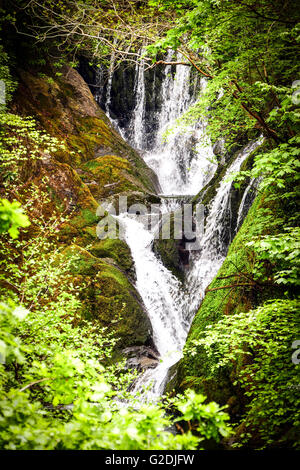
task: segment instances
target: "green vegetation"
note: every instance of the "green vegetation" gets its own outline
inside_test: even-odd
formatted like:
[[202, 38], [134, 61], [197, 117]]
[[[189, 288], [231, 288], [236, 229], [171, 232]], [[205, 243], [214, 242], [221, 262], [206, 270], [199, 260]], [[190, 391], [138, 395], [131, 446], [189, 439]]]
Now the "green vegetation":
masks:
[[[180, 365], [179, 376], [181, 383], [181, 388], [192, 387], [220, 403], [229, 405], [229, 410], [233, 420], [237, 423], [234, 445], [245, 445], [258, 448], [276, 445], [298, 447], [299, 418], [297, 408], [298, 397], [299, 366], [292, 362], [292, 344], [299, 336], [299, 302], [296, 296], [296, 279], [290, 275], [290, 271], [294, 272], [298, 238], [292, 240], [290, 235], [282, 235], [280, 244], [272, 234], [278, 232], [285, 215], [279, 204], [272, 201], [266, 202], [266, 197], [261, 196], [256, 199], [245, 221], [230, 247], [227, 257], [215, 280], [210, 285], [200, 309], [193, 322], [186, 346], [185, 356]], [[269, 244], [275, 247], [265, 250]], [[263, 251], [256, 249], [262, 245]]]
[[[231, 432], [227, 423], [228, 415], [215, 403], [204, 404], [205, 398], [190, 391], [183, 396], [167, 401], [165, 405], [145, 405], [137, 408], [134, 399], [129, 407], [125, 407], [116, 400], [131, 399], [126, 389], [133, 378], [131, 373], [123, 371], [124, 364], [107, 365], [112, 353], [115, 341], [110, 335], [77, 316], [80, 308], [79, 292], [85, 287], [73, 284], [68, 277], [69, 263], [76, 263], [76, 256], [65, 262], [42, 237], [35, 240], [35, 247], [28, 247], [27, 260], [21, 272], [17, 266], [7, 261], [4, 269], [17, 279], [21, 279], [21, 283], [14, 286], [15, 295], [1, 290], [0, 377], [0, 444], [2, 449], [136, 449], [194, 449], [205, 439], [219, 440]], [[193, 423], [195, 434], [190, 431], [176, 436], [164, 430], [172, 423], [165, 415], [167, 409], [170, 413], [170, 407], [180, 413], [177, 421]], [[1, 224], [1, 232], [8, 225], [14, 224], [15, 229], [28, 224], [28, 218], [20, 213], [19, 207], [4, 201], [4, 205], [10, 208], [10, 215]], [[42, 256], [42, 243], [47, 246], [47, 252]], [[13, 245], [7, 254], [13, 254]], [[34, 258], [36, 250], [41, 254]]]
[[[127, 390], [136, 374], [125, 370], [125, 363], [113, 360], [116, 348], [126, 345], [131, 334], [134, 344], [143, 343], [148, 335], [149, 325], [142, 326], [145, 316], [136, 292], [124, 273], [131, 270], [132, 261], [127, 246], [116, 240], [97, 241], [95, 228], [97, 203], [87, 186], [73, 169], [92, 158], [99, 147], [108, 146], [117, 150], [120, 156], [106, 158], [100, 175], [121, 165], [130, 170], [130, 181], [135, 190], [146, 186], [152, 190], [151, 174], [138, 156], [111, 129], [93, 102], [78, 83], [60, 90], [64, 85], [55, 78], [25, 72], [21, 78], [22, 86], [32, 94], [18, 92], [22, 111], [32, 111], [38, 120], [6, 112], [8, 108], [1, 109], [0, 149], [1, 153], [1, 181], [8, 199], [1, 199], [0, 210], [1, 255], [0, 270], [0, 449], [123, 449], [195, 449], [203, 446], [202, 441], [213, 440], [217, 442], [230, 434], [229, 417], [216, 403], [205, 403], [205, 397], [190, 392], [156, 405], [137, 405], [138, 397], [131, 397]], [[166, 430], [177, 419], [186, 430], [183, 434], [174, 435]], [[65, 111], [69, 112], [70, 128], [58, 123], [63, 117], [68, 127]], [[6, 68], [0, 78], [6, 80], [10, 70]], [[80, 107], [71, 101], [76, 91]], [[88, 115], [85, 120], [78, 117], [78, 111]], [[98, 320], [101, 315], [107, 327], [103, 328]], [[91, 171], [96, 167], [90, 164], [86, 170]], [[121, 400], [130, 400], [127, 408]], [[54, 101], [46, 99], [50, 92]], [[124, 272], [113, 262], [119, 262]], [[101, 167], [95, 158], [97, 170]], [[105, 175], [105, 183], [110, 182]]]
[[[205, 1], [185, 0], [174, 5], [180, 10], [180, 15], [176, 23], [159, 42], [148, 47], [148, 52], [152, 54], [154, 63], [157, 54], [170, 48], [180, 51], [187, 65], [192, 67], [201, 75], [207, 79], [207, 86], [203, 97], [185, 117], [189, 123], [192, 117], [196, 119], [203, 115], [209, 118], [208, 131], [214, 142], [224, 137], [228, 148], [248, 132], [253, 132], [254, 128], [259, 129], [274, 142], [279, 143], [294, 135], [297, 130], [298, 113], [295, 113], [296, 101], [290, 99], [295, 90], [293, 83], [297, 80], [298, 67], [297, 54], [299, 35], [299, 11], [294, 1], [279, 1], [275, 3], [265, 0], [258, 2], [254, 0], [247, 1], [211, 0]], [[166, 0], [152, 0], [150, 4], [163, 10], [172, 9], [173, 2]]]
[[29, 222], [20, 205], [17, 201], [11, 203], [4, 199], [0, 199], [0, 233], [8, 232], [12, 238], [17, 238], [19, 234], [19, 228], [28, 226]]
[[[293, 343], [299, 339], [299, 215], [296, 200], [299, 193], [299, 84], [298, 80], [299, 14], [297, 2], [290, 0], [164, 0], [105, 2], [6, 1], [1, 2], [1, 32], [5, 29], [0, 50], [0, 79], [5, 83], [7, 104], [0, 104], [0, 178], [2, 187], [0, 205], [0, 447], [9, 449], [200, 449], [211, 439], [233, 447], [256, 448], [299, 448], [299, 364], [292, 361]], [[113, 53], [118, 64], [125, 60], [136, 64], [140, 46], [145, 46], [144, 58], [150, 68], [164, 64], [164, 54], [169, 48], [180, 53], [172, 62], [181, 61], [200, 77], [205, 77], [207, 86], [198, 101], [177, 123], [183, 127], [200, 118], [208, 121], [207, 132], [213, 144], [225, 140], [225, 159], [227, 164], [245, 143], [262, 135], [265, 141], [235, 177], [236, 188], [244, 187], [249, 178], [260, 178], [258, 195], [230, 248], [226, 260], [209, 288], [192, 325], [183, 359], [180, 364], [178, 389], [185, 393], [153, 405], [138, 406], [127, 390], [134, 377], [122, 363], [114, 363], [115, 351], [128, 345], [148, 342], [149, 327], [137, 294], [131, 283], [132, 258], [125, 244], [114, 240], [99, 241], [96, 236], [98, 199], [120, 193], [155, 192], [155, 179], [138, 154], [122, 141], [94, 102], [87, 86], [74, 69], [80, 56], [86, 56], [94, 64], [108, 64]], [[216, 176], [205, 193], [204, 203], [209, 205], [218, 182], [227, 169], [220, 163]], [[165, 259], [180, 278], [179, 264], [174, 247], [166, 245]], [[179, 421], [182, 434], [174, 435], [164, 429]], [[116, 399], [131, 400], [128, 408], [122, 407]]]
[[298, 137], [294, 137], [272, 149], [262, 148], [255, 154], [252, 169], [242, 171], [235, 177], [237, 186], [241, 185], [245, 178], [261, 178], [259, 193], [245, 221], [230, 247], [227, 257], [217, 276], [210, 286], [199, 311], [194, 320], [186, 347], [186, 354], [180, 366], [181, 387], [192, 386], [198, 391], [207, 392], [210, 399], [229, 405], [232, 418], [237, 422], [234, 446], [244, 445], [259, 448], [271, 446], [290, 447], [299, 447], [299, 415], [297, 410], [299, 373], [299, 365], [292, 363], [292, 344], [299, 336], [299, 303], [296, 287], [299, 283], [299, 234], [296, 198], [299, 191], [299, 154]]
[[218, 323], [208, 325], [203, 329], [202, 338], [192, 341], [193, 347], [186, 350], [190, 354], [195, 355], [198, 347], [203, 346], [210, 362], [210, 371], [212, 375], [217, 371], [226, 368], [232, 369], [232, 363], [238, 364], [235, 373], [236, 378], [232, 383], [233, 387], [239, 386], [243, 389], [248, 400], [247, 411], [241, 427], [238, 431], [240, 441], [234, 446], [241, 446], [248, 443], [249, 439], [253, 438], [253, 434], [259, 430], [259, 438], [262, 442], [262, 448], [274, 444], [275, 439], [279, 440], [281, 446], [288, 445], [292, 442], [299, 449], [299, 444], [297, 435], [300, 428], [300, 416], [298, 406], [297, 392], [299, 377], [299, 368], [291, 361], [292, 351], [291, 347], [295, 338], [295, 332], [300, 330], [299, 308], [300, 304], [298, 300], [274, 299], [253, 310], [223, 317]]

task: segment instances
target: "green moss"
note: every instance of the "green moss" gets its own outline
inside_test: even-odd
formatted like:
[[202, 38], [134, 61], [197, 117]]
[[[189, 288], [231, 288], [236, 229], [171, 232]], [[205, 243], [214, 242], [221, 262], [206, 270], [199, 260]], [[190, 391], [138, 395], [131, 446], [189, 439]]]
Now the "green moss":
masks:
[[82, 227], [86, 225], [96, 224], [99, 219], [98, 218], [96, 214], [96, 211], [93, 211], [89, 209], [81, 209], [80, 214], [72, 218], [71, 223], [71, 224], [76, 226], [77, 227]]
[[66, 67], [59, 79], [50, 69], [46, 76], [37, 76], [27, 71], [20, 70], [20, 86], [15, 98], [21, 112], [27, 115], [35, 116], [42, 129], [65, 144], [65, 148], [61, 149], [46, 158], [26, 176], [39, 187], [43, 187], [42, 181], [44, 177], [48, 180], [47, 189], [51, 198], [46, 215], [52, 216], [54, 209], [68, 217], [65, 223], [60, 225], [59, 242], [66, 247], [64, 253], [69, 260], [72, 256], [71, 270], [75, 281], [86, 285], [83, 296], [84, 306], [83, 315], [87, 318], [115, 331], [120, 338], [119, 347], [142, 344], [149, 341], [151, 327], [140, 298], [129, 278], [132, 274], [133, 263], [129, 249], [125, 243], [119, 240], [98, 240], [96, 229], [100, 218], [96, 215], [99, 205], [96, 199], [105, 198], [122, 193], [130, 197], [134, 193], [142, 194], [155, 193], [155, 177], [138, 153], [129, 146], [113, 128], [105, 114], [96, 104], [87, 86], [76, 71]]
[[114, 155], [105, 155], [89, 161], [80, 167], [84, 171], [83, 180], [88, 181], [94, 180], [96, 184], [91, 187], [91, 190], [96, 197], [105, 197], [115, 193], [128, 192], [132, 191], [145, 190], [142, 184], [134, 177], [132, 165], [125, 159]]
[[[193, 341], [201, 337], [205, 328], [209, 325], [213, 325], [224, 316], [248, 311], [256, 307], [266, 300], [275, 295], [275, 291], [278, 298], [280, 288], [268, 286], [259, 289], [254, 285], [219, 289], [226, 286], [240, 283], [245, 284], [249, 283], [255, 262], [254, 254], [251, 248], [246, 246], [247, 242], [251, 241], [254, 237], [269, 230], [256, 222], [257, 211], [261, 208], [267, 208], [263, 195], [259, 195], [255, 200], [242, 226], [231, 244], [226, 258], [217, 275], [210, 285], [199, 310], [194, 319], [187, 339], [186, 348], [192, 347]], [[211, 369], [215, 364], [216, 359], [212, 357], [208, 358], [204, 349], [198, 348], [196, 356], [185, 355], [180, 363], [178, 373], [178, 380], [179, 388], [183, 389], [190, 386], [203, 393], [209, 393], [210, 399], [223, 403], [229, 403], [232, 397], [241, 392], [233, 385], [238, 368], [244, 364], [236, 364], [230, 368], [220, 368], [212, 374]], [[241, 407], [246, 403], [243, 395], [239, 395]], [[273, 211], [278, 211], [278, 202], [276, 207], [272, 207]], [[240, 274], [245, 273], [246, 277]]]
[[71, 260], [70, 271], [71, 269], [72, 274], [79, 275], [92, 275], [97, 273], [100, 265], [98, 259], [88, 252], [88, 251], [77, 245], [72, 245], [68, 247], [63, 251], [65, 257], [69, 260]]
[[135, 180], [132, 185], [149, 192], [155, 192], [156, 180], [154, 172], [149, 169], [139, 154], [126, 143], [112, 126], [104, 112], [96, 104], [87, 86], [78, 73], [74, 70], [66, 68], [64, 76], [58, 77], [50, 69], [47, 77], [34, 75], [28, 72], [20, 71], [20, 82], [23, 86], [22, 92], [16, 95], [16, 100], [20, 109], [24, 109], [25, 113], [35, 116], [45, 130], [65, 143], [65, 150], [57, 150], [56, 157], [61, 162], [69, 164], [74, 168], [80, 168], [82, 164], [99, 156], [113, 154], [125, 159], [130, 165], [132, 176]]
[[[188, 337], [187, 346], [192, 342], [192, 340], [198, 337], [207, 325], [212, 324], [217, 321], [225, 314], [245, 310], [245, 308], [250, 308], [251, 304], [249, 304], [250, 293], [248, 288], [237, 288], [231, 291], [226, 289], [213, 291], [207, 293], [198, 312], [195, 317]], [[246, 242], [251, 240], [253, 236], [257, 235], [256, 227], [252, 220], [255, 218], [255, 213], [261, 203], [260, 198], [257, 198], [250, 210], [240, 230], [231, 245], [227, 256], [215, 279], [210, 284], [209, 289], [217, 288], [234, 283], [230, 277], [227, 277], [239, 272], [247, 272], [251, 273], [254, 261], [252, 251], [245, 247]], [[188, 375], [197, 377], [200, 372], [206, 359], [198, 357], [192, 358], [185, 358], [182, 364], [186, 369]], [[205, 367], [208, 372], [210, 367]], [[226, 277], [226, 279], [219, 279], [222, 277]]]
[[76, 245], [72, 245], [63, 251], [67, 259], [71, 260], [70, 270], [75, 280], [80, 278], [80, 283], [85, 285], [82, 296], [85, 317], [91, 321], [96, 322], [110, 331], [114, 331], [119, 340], [116, 348], [123, 348], [127, 346], [146, 344], [150, 339], [151, 326], [148, 318], [143, 308], [142, 301], [124, 273], [108, 259], [98, 259], [86, 250]]
[[128, 246], [124, 241], [117, 239], [105, 239], [98, 242], [92, 245], [90, 252], [95, 256], [99, 258], [112, 257], [117, 263], [117, 264], [127, 272], [131, 271], [133, 267], [133, 262], [130, 250]]

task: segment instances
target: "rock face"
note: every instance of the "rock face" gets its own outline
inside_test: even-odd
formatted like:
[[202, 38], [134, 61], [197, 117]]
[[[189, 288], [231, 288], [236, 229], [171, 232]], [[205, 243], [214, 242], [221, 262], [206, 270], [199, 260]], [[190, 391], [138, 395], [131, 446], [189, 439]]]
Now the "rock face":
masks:
[[12, 107], [14, 112], [35, 117], [40, 128], [64, 143], [64, 149], [60, 149], [52, 154], [45, 154], [41, 160], [31, 161], [24, 166], [23, 173], [24, 184], [34, 183], [49, 194], [49, 203], [41, 209], [43, 215], [50, 216], [54, 213], [65, 213], [67, 220], [60, 225], [59, 240], [66, 257], [76, 254], [76, 262], [71, 269], [75, 282], [83, 283], [87, 286], [83, 293], [84, 316], [111, 330], [115, 330], [119, 341], [117, 345], [118, 349], [133, 345], [151, 344], [151, 327], [141, 299], [132, 282], [134, 278], [134, 269], [130, 251], [125, 242], [118, 239], [98, 239], [96, 229], [99, 219], [96, 213], [99, 206], [99, 202], [122, 194], [134, 200], [137, 193], [143, 201], [155, 198], [157, 183], [155, 175], [146, 165], [138, 153], [131, 148], [113, 128], [105, 114], [97, 105], [88, 87], [80, 75], [73, 69], [64, 66], [61, 76], [57, 77], [49, 69], [46, 74], [36, 74], [23, 70], [19, 70], [19, 87]]
[[[95, 96], [101, 108], [110, 113], [111, 118], [118, 121], [118, 124], [127, 137], [131, 135], [130, 124], [133, 111], [137, 103], [138, 97], [136, 91], [138, 70], [135, 65], [131, 65], [125, 62], [117, 67], [114, 71], [113, 75], [109, 78], [109, 69], [105, 67], [96, 70], [91, 67], [83, 57], [80, 62], [79, 71], [89, 84], [92, 92]], [[147, 69], [144, 73], [145, 83], [145, 114], [143, 119], [143, 123], [145, 127], [145, 143], [147, 147], [151, 147], [153, 140], [153, 134], [158, 124], [156, 120], [162, 104], [161, 88], [164, 75], [164, 68]], [[111, 88], [108, 96], [109, 82]]]
[[[188, 243], [195, 241], [192, 234], [188, 240], [184, 233], [180, 239], [177, 239], [174, 235], [174, 225], [176, 218], [181, 225], [182, 221], [182, 211], [176, 212], [172, 212], [169, 219], [169, 216], [165, 222], [163, 218], [159, 228], [160, 231], [159, 238], [155, 239], [153, 248], [155, 253], [162, 258], [164, 266], [168, 268], [176, 278], [183, 282], [184, 280], [186, 269], [188, 268], [190, 260], [190, 252], [186, 247]], [[164, 239], [163, 234], [168, 232], [170, 227], [170, 236], [168, 239]], [[165, 223], [167, 226], [166, 231], [164, 227]]]
[[159, 356], [157, 352], [152, 348], [144, 346], [139, 347], [131, 347], [125, 348], [122, 352], [127, 358], [126, 367], [129, 369], [136, 369], [140, 372], [146, 369], [154, 368], [158, 365], [159, 361]]
[[[98, 191], [104, 196], [121, 192], [120, 188], [114, 190], [105, 185], [116, 182], [118, 176], [122, 178], [121, 187], [129, 191], [136, 190], [148, 193], [155, 193], [157, 186], [157, 179], [153, 171], [147, 167], [143, 160], [121, 137], [113, 128], [104, 112], [97, 105], [87, 85], [75, 69], [64, 66], [60, 77], [46, 76], [37, 76], [24, 70], [19, 71], [19, 88], [15, 98], [15, 110], [22, 114], [27, 114], [35, 116], [45, 130], [65, 143], [66, 150], [56, 152], [55, 159], [61, 162], [69, 164], [72, 168], [79, 172], [82, 179], [89, 184], [95, 181], [95, 172], [100, 179]], [[84, 166], [87, 161], [91, 163]]]

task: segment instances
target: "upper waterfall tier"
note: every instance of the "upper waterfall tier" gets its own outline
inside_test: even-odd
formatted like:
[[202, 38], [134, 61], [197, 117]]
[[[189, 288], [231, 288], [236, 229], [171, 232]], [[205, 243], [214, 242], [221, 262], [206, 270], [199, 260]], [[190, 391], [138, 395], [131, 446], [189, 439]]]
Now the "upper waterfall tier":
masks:
[[[195, 103], [198, 94], [206, 85], [205, 79], [196, 79], [193, 75], [190, 67], [182, 65], [171, 66], [167, 65], [161, 70], [159, 75], [151, 71], [147, 71], [145, 63], [142, 57], [135, 67], [133, 75], [120, 95], [120, 89], [117, 94], [118, 102], [122, 102], [123, 96], [132, 95], [132, 103], [124, 118], [124, 110], [119, 113], [115, 101], [115, 84], [120, 81], [120, 71], [114, 72], [113, 55], [108, 72], [107, 86], [103, 90], [101, 84], [104, 75], [98, 70], [97, 79], [99, 80], [96, 97], [100, 104], [105, 106], [106, 112], [115, 126], [126, 140], [143, 154], [145, 162], [157, 174], [163, 195], [195, 194], [211, 179], [217, 166], [211, 144], [205, 133], [205, 121], [199, 121], [183, 128], [177, 125], [177, 121], [191, 105]], [[166, 58], [167, 62], [183, 60], [179, 53], [176, 57], [171, 50]], [[122, 74], [129, 74], [128, 70]]]

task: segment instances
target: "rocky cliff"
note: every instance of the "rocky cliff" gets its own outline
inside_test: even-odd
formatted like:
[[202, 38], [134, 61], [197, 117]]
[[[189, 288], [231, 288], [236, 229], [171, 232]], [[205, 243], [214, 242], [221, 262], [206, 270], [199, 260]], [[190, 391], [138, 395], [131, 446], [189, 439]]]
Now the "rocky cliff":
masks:
[[109, 239], [99, 240], [96, 233], [97, 224], [100, 220], [96, 213], [100, 203], [108, 198], [116, 198], [119, 194], [145, 201], [155, 198], [157, 183], [155, 175], [146, 165], [138, 153], [131, 148], [113, 128], [105, 114], [96, 103], [87, 85], [77, 71], [65, 66], [58, 77], [49, 68], [46, 73], [36, 73], [25, 70], [18, 70], [19, 85], [11, 109], [18, 114], [33, 116], [37, 121], [40, 128], [64, 143], [64, 149], [60, 149], [52, 154], [46, 152], [41, 160], [32, 161], [23, 168], [23, 182], [27, 185], [34, 183], [49, 194], [50, 198], [45, 214], [48, 218], [56, 211], [63, 213], [67, 220], [61, 227], [60, 236], [60, 245], [67, 256], [76, 253], [77, 261], [73, 268], [74, 277], [78, 283], [84, 282], [87, 286], [83, 293], [85, 307], [84, 316], [111, 330], [115, 330], [119, 338], [118, 347], [133, 346], [150, 343], [151, 327], [141, 299], [133, 284], [134, 276], [134, 268], [129, 248], [124, 241], [117, 239]]

